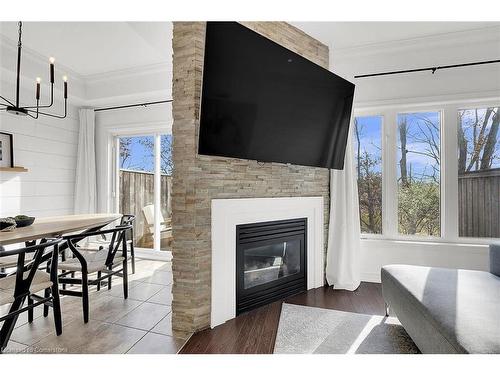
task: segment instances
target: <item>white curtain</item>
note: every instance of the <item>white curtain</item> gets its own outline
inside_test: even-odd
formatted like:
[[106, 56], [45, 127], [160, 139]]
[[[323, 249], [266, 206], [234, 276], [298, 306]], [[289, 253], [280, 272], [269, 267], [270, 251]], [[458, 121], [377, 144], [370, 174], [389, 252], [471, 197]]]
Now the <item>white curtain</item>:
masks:
[[[360, 230], [359, 209], [356, 168], [354, 161], [352, 139], [350, 135], [347, 143], [344, 170], [331, 170], [330, 181], [331, 197], [327, 255], [326, 276], [328, 284], [337, 289], [356, 290], [360, 283]], [[353, 127], [351, 125], [351, 134]]]
[[96, 172], [95, 149], [95, 113], [93, 109], [79, 109], [79, 137], [77, 155], [76, 177], [75, 181], [74, 204], [74, 210], [75, 214], [82, 214], [95, 213], [97, 208], [97, 193]]

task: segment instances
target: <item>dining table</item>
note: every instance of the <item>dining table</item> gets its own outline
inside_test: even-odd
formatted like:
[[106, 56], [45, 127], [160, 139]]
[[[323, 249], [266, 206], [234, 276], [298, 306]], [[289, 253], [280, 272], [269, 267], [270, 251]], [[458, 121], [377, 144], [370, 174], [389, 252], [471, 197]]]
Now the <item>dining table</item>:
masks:
[[48, 217], [36, 218], [33, 224], [29, 226], [16, 228], [10, 231], [0, 232], [0, 246], [2, 246], [19, 243], [25, 243], [51, 237], [63, 236], [67, 234], [95, 229], [99, 229], [121, 218], [122, 214], [108, 213], [94, 214], [66, 215]]

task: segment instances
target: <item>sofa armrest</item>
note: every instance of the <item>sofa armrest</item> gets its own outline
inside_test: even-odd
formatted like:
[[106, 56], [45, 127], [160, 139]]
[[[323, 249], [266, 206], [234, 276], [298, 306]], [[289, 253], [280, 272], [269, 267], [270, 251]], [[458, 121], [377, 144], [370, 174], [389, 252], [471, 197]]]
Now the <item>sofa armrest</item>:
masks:
[[500, 277], [500, 243], [496, 243], [494, 244], [490, 244], [489, 248], [490, 268], [490, 273]]

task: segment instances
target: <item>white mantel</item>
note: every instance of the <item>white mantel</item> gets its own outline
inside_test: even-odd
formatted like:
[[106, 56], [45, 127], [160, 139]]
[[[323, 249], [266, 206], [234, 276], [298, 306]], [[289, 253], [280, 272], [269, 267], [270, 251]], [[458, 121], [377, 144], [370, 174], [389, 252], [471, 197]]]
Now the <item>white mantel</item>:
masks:
[[211, 299], [211, 328], [235, 317], [236, 305], [236, 225], [299, 218], [307, 218], [307, 290], [323, 286], [324, 282], [324, 238], [323, 233], [324, 227], [323, 214], [324, 206], [323, 197], [284, 197], [280, 198], [212, 199], [211, 206], [212, 262]]

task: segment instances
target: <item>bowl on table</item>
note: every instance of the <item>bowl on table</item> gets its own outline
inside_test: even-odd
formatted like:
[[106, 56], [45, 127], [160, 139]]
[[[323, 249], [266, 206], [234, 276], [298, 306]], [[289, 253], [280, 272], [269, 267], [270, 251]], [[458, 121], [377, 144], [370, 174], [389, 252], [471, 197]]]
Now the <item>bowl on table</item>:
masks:
[[35, 217], [31, 217], [25, 216], [20, 215], [13, 218], [15, 221], [18, 228], [23, 227], [25, 227], [31, 225], [35, 221]]
[[0, 232], [4, 232], [11, 231], [15, 229], [17, 225], [14, 219], [9, 217], [5, 217], [7, 218], [0, 218]]

